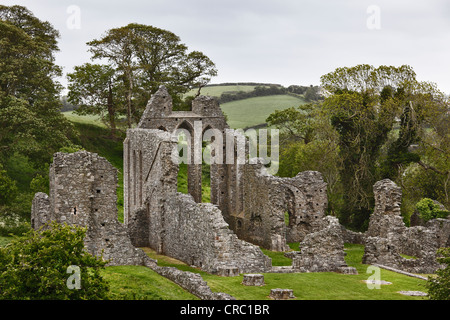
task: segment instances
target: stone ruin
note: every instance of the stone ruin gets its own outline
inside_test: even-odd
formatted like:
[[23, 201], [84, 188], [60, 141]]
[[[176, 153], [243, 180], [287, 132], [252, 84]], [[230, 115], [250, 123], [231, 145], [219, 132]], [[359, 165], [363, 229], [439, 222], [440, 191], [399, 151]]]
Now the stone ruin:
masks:
[[[150, 247], [158, 253], [172, 257], [210, 273], [225, 276], [234, 276], [245, 273], [275, 272], [270, 258], [263, 254], [260, 247], [274, 251], [290, 252], [288, 242], [300, 242], [301, 251], [288, 253], [293, 262], [289, 272], [313, 272], [332, 271], [355, 275], [356, 271], [345, 264], [344, 242], [366, 244], [364, 263], [384, 265], [417, 272], [434, 272], [439, 266], [434, 262], [436, 248], [449, 245], [450, 224], [448, 219], [434, 219], [425, 225], [407, 228], [400, 215], [401, 189], [388, 179], [374, 184], [375, 206], [367, 233], [350, 232], [340, 225], [335, 217], [325, 215], [327, 204], [326, 184], [319, 172], [311, 171], [301, 172], [293, 178], [283, 178], [270, 175], [263, 161], [210, 163], [211, 203], [202, 203], [202, 164], [187, 163], [188, 195], [177, 191], [179, 165], [173, 159], [174, 150], [178, 150], [178, 137], [172, 133], [179, 128], [187, 131], [192, 138], [187, 144], [191, 161], [195, 155], [195, 129], [200, 129], [200, 139], [207, 129], [216, 129], [230, 140], [236, 158], [240, 147], [248, 152], [248, 140], [240, 131], [229, 129], [218, 103], [212, 98], [201, 96], [193, 100], [192, 111], [173, 111], [171, 97], [163, 86], [151, 98], [137, 128], [128, 129], [124, 145], [124, 224], [117, 221], [117, 170], [105, 159], [95, 154], [83, 151], [70, 154], [56, 153], [50, 169], [50, 196], [38, 192], [33, 200], [31, 220], [34, 230], [44, 226], [51, 221], [87, 227], [86, 249], [94, 255], [102, 255], [112, 265], [145, 265], [185, 287], [189, 287], [204, 299], [228, 299], [227, 294], [213, 293], [197, 275], [160, 267], [138, 247]], [[418, 259], [404, 259], [400, 254], [414, 255]]]
[[[189, 133], [192, 140], [187, 141], [190, 160], [195, 157], [195, 139], [199, 128], [202, 137], [206, 130], [215, 129], [228, 138], [236, 161], [238, 150], [244, 149], [248, 157], [249, 141], [239, 130], [230, 130], [218, 103], [212, 98], [201, 96], [193, 100], [192, 111], [172, 111], [172, 99], [163, 85], [151, 98], [137, 128], [129, 129], [124, 144], [124, 224], [118, 223], [116, 202], [117, 170], [103, 158], [83, 150], [72, 154], [56, 153], [50, 169], [50, 196], [40, 193], [36, 194], [32, 209], [32, 225], [36, 230], [50, 221], [87, 226], [86, 249], [109, 260], [111, 265], [130, 264], [142, 264], [156, 266], [156, 262], [146, 257], [138, 247], [150, 247], [158, 253], [173, 257], [210, 273], [225, 276], [233, 276], [243, 273], [272, 272], [271, 259], [262, 253], [260, 247], [276, 251], [290, 251], [287, 242], [304, 242], [304, 254], [295, 258], [291, 268], [306, 271], [335, 271], [344, 266], [343, 258], [343, 232], [335, 228], [335, 220], [324, 216], [327, 205], [326, 185], [319, 172], [310, 171], [302, 172], [292, 178], [283, 178], [272, 176], [259, 158], [242, 163], [235, 161], [210, 164], [211, 203], [202, 203], [202, 166], [191, 161], [187, 166], [188, 176], [188, 195], [177, 192], [178, 163], [173, 160], [173, 151], [177, 150], [178, 140], [174, 130], [182, 129]], [[312, 254], [317, 250], [316, 260], [307, 267], [305, 256]], [[314, 246], [315, 237], [322, 240]], [[330, 240], [326, 246], [323, 239]]]
[[[423, 226], [417, 226], [407, 227], [404, 222], [400, 214], [401, 196], [401, 188], [389, 179], [385, 179], [377, 182], [374, 186], [375, 208], [373, 213], [370, 218], [369, 227], [364, 236], [365, 252], [363, 258], [363, 263], [386, 266], [412, 273], [434, 273], [437, 269], [441, 267], [436, 261], [436, 251], [442, 247], [448, 247], [450, 244], [450, 219], [433, 219], [429, 221]], [[413, 257], [409, 258], [402, 257], [402, 254]]]
[[233, 300], [232, 296], [219, 292], [213, 292], [199, 274], [184, 272], [172, 267], [161, 267], [157, 265], [157, 261], [148, 257], [143, 250], [134, 246], [129, 235], [127, 227], [118, 221], [116, 188], [117, 184], [117, 170], [104, 158], [94, 153], [79, 151], [75, 153], [55, 153], [53, 162], [50, 167], [50, 195], [41, 192], [36, 194], [32, 202], [31, 219], [31, 226], [36, 230], [48, 227], [50, 222], [54, 221], [58, 223], [86, 227], [85, 248], [89, 253], [108, 261], [107, 265], [142, 265], [150, 268], [159, 274], [171, 280], [203, 300]]
[[[259, 247], [275, 251], [290, 251], [287, 242], [302, 242], [308, 235], [326, 228], [325, 213], [327, 205], [326, 184], [319, 172], [310, 171], [302, 172], [292, 178], [280, 178], [269, 174], [262, 160], [257, 158], [243, 163], [237, 161], [238, 151], [244, 150], [248, 161], [249, 142], [241, 132], [229, 128], [218, 103], [212, 98], [201, 96], [193, 100], [192, 111], [172, 111], [172, 99], [163, 85], [151, 98], [137, 128], [128, 130], [124, 145], [124, 221], [134, 245], [151, 247], [159, 253], [173, 257], [214, 274], [229, 274], [271, 272], [271, 259], [264, 255]], [[196, 138], [201, 138], [207, 129], [213, 129], [227, 139], [222, 149], [230, 148], [234, 158], [232, 162], [227, 161], [225, 151], [222, 160], [210, 164], [211, 203], [202, 203], [202, 165], [191, 161], [187, 164], [188, 176], [188, 194], [177, 193], [177, 178], [179, 165], [173, 161], [173, 150], [177, 150], [178, 138], [172, 133], [179, 129], [188, 131], [188, 159], [193, 160], [195, 153]], [[323, 263], [324, 269], [329, 266], [335, 270], [336, 263]], [[336, 256], [323, 254], [321, 258], [335, 260]], [[343, 266], [346, 262], [339, 261], [338, 265]], [[334, 230], [342, 236], [341, 230]], [[284, 222], [287, 215], [289, 223]]]
[[95, 154], [84, 151], [80, 151], [72, 154], [56, 153], [49, 170], [50, 190], [50, 196], [43, 193], [36, 193], [32, 203], [31, 226], [36, 230], [42, 227], [46, 227], [49, 222], [54, 221], [83, 227], [87, 227], [86, 233], [85, 244], [87, 251], [96, 256], [102, 256], [106, 260], [111, 260], [108, 265], [145, 265], [153, 262], [143, 251], [134, 247], [128, 235], [127, 228], [117, 220], [117, 201], [116, 188], [118, 183], [117, 178], [117, 170], [106, 159]]

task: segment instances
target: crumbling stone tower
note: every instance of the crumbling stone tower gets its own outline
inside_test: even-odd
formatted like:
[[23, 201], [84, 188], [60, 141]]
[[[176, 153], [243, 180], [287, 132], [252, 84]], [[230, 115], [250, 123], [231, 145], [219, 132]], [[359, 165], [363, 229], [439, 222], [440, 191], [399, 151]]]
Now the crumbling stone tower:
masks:
[[32, 227], [38, 229], [53, 221], [87, 228], [85, 243], [86, 250], [94, 255], [101, 256], [106, 260], [111, 260], [110, 265], [144, 265], [150, 261], [143, 251], [137, 249], [132, 245], [126, 229], [117, 219], [117, 170], [106, 159], [95, 154], [84, 151], [79, 151], [75, 153], [55, 153], [53, 161], [50, 167], [49, 177], [50, 183], [50, 196], [43, 193], [37, 193], [33, 201], [31, 217]]
[[[165, 87], [161, 86], [159, 90], [153, 95], [149, 101], [141, 119], [138, 125], [139, 129], [157, 129], [171, 133], [175, 132], [175, 130], [186, 130], [192, 139], [188, 143], [190, 162], [188, 165], [188, 191], [193, 197], [196, 202], [200, 203], [202, 198], [202, 168], [201, 164], [196, 164], [194, 160], [195, 152], [195, 139], [201, 139], [205, 131], [209, 129], [216, 129], [223, 133], [229, 127], [217, 101], [210, 97], [200, 96], [193, 100], [192, 105], [192, 111], [172, 111], [172, 99]], [[134, 184], [135, 170], [140, 170], [142, 151], [130, 150], [127, 146], [129, 139], [127, 139], [124, 146], [126, 171], [132, 174], [125, 179], [130, 179], [130, 184]], [[134, 198], [133, 189], [130, 189], [130, 193], [125, 196], [125, 207], [132, 210], [134, 203], [130, 200]], [[211, 179], [211, 190], [212, 202], [215, 202], [216, 192], [218, 186], [215, 184], [218, 179]], [[219, 175], [220, 167], [216, 165], [211, 165], [211, 176], [215, 176]], [[201, 127], [196, 127], [201, 123]], [[136, 177], [141, 173], [139, 172]]]

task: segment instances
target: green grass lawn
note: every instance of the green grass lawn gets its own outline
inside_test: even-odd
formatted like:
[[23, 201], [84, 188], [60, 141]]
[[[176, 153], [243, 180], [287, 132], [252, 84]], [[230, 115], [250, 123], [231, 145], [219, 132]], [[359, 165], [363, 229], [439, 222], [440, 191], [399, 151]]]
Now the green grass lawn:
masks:
[[271, 96], [267, 96], [250, 98], [221, 104], [221, 108], [228, 118], [228, 123], [230, 127], [235, 129], [240, 128], [244, 128], [265, 123], [268, 116], [276, 110], [283, 110], [290, 107], [296, 107], [306, 102], [302, 99], [288, 95], [275, 95]]
[[142, 266], [113, 266], [105, 268], [101, 275], [108, 281], [111, 292], [111, 298], [117, 300], [121, 299], [132, 300], [199, 300], [198, 298], [171, 281], [161, 276], [149, 268]]
[[[224, 292], [230, 294], [239, 300], [267, 300], [271, 289], [277, 288], [292, 289], [297, 300], [426, 300], [426, 297], [414, 297], [402, 295], [396, 291], [426, 291], [425, 286], [426, 281], [382, 269], [380, 271], [381, 279], [393, 283], [389, 285], [383, 285], [378, 289], [369, 289], [363, 281], [368, 279], [373, 273], [367, 273], [368, 265], [363, 265], [361, 261], [364, 251], [364, 246], [360, 245], [346, 244], [345, 249], [347, 253], [346, 259], [347, 265], [355, 267], [358, 271], [359, 275], [348, 275], [332, 272], [304, 273], [288, 273], [284, 274], [274, 273], [264, 273], [264, 280], [266, 285], [262, 287], [248, 287], [241, 284], [243, 275], [236, 277], [221, 277], [209, 274], [187, 265], [175, 259], [155, 254], [151, 249], [145, 249], [148, 255], [157, 260], [159, 265], [176, 267], [182, 270], [200, 273], [214, 292]], [[282, 253], [273, 253], [272, 257], [282, 255]]]
[[65, 111], [67, 112], [63, 112], [64, 116], [69, 120], [72, 122], [89, 124], [93, 124], [101, 127], [106, 128], [106, 125], [100, 120], [99, 116], [89, 115], [78, 115], [73, 112], [73, 111]]
[[[345, 249], [347, 253], [346, 259], [347, 265], [355, 267], [358, 271], [359, 275], [348, 275], [331, 272], [309, 273], [289, 273], [285, 274], [271, 273], [265, 273], [264, 276], [266, 285], [262, 287], [248, 287], [241, 284], [244, 275], [233, 277], [222, 277], [211, 275], [171, 258], [155, 254], [152, 250], [146, 249], [147, 254], [158, 261], [159, 265], [176, 267], [182, 270], [200, 273], [214, 292], [224, 292], [230, 294], [239, 300], [266, 300], [272, 288], [281, 288], [292, 289], [297, 300], [424, 300], [428, 298], [400, 295], [397, 291], [426, 291], [425, 286], [426, 281], [382, 269], [380, 271], [381, 279], [393, 283], [389, 285], [383, 285], [378, 289], [369, 289], [363, 281], [368, 279], [373, 273], [367, 273], [368, 266], [361, 263], [364, 247], [359, 245], [346, 244]], [[273, 253], [272, 257], [281, 255], [279, 253]]]
[[355, 267], [358, 271], [359, 275], [348, 275], [331, 272], [311, 273], [298, 273], [284, 274], [268, 273], [264, 274], [266, 286], [262, 287], [253, 287], [250, 289], [241, 285], [242, 276], [227, 279], [210, 275], [203, 277], [214, 290], [227, 292], [239, 299], [267, 299], [271, 288], [280, 288], [293, 289], [294, 296], [299, 300], [424, 300], [424, 297], [413, 297], [401, 295], [396, 291], [426, 291], [424, 286], [426, 281], [410, 277], [381, 269], [381, 279], [393, 283], [390, 285], [383, 285], [378, 289], [369, 289], [363, 281], [368, 279], [373, 273], [367, 273], [367, 265], [361, 264], [362, 256], [365, 248], [361, 245], [354, 245], [346, 244], [346, 250], [347, 254], [346, 259], [347, 265]]

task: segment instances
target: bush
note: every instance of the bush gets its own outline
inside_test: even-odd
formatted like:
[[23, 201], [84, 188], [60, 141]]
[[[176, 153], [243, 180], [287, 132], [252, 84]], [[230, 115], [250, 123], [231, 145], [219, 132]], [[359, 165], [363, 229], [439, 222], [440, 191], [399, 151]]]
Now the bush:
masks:
[[17, 235], [19, 236], [29, 231], [30, 229], [30, 225], [28, 221], [26, 221], [18, 215], [7, 211], [4, 207], [0, 207], [0, 212], [6, 211], [6, 213], [0, 214], [0, 236], [6, 236]]
[[[48, 228], [36, 231], [32, 230], [20, 237], [16, 237], [12, 242], [5, 247], [0, 249], [0, 299], [25, 299], [53, 300], [74, 299], [108, 299], [109, 287], [99, 272], [108, 263], [99, 258], [93, 256], [86, 251], [84, 246], [85, 228], [57, 224], [53, 222]], [[68, 267], [75, 266], [75, 273]]]
[[431, 278], [427, 283], [428, 293], [430, 300], [450, 300], [450, 247], [439, 249], [437, 253], [438, 255], [437, 261], [442, 264], [446, 264], [446, 268], [440, 269], [436, 272], [437, 276], [436, 278]]
[[425, 221], [426, 222], [432, 219], [441, 218], [445, 218], [449, 215], [449, 211], [441, 209], [440, 205], [437, 203], [435, 203], [432, 199], [426, 198], [421, 199], [416, 205], [416, 208], [419, 213], [419, 217]]

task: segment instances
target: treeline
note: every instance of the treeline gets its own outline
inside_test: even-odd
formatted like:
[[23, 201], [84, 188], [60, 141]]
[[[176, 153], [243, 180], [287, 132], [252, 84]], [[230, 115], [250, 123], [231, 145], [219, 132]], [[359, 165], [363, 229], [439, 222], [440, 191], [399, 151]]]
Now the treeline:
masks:
[[[267, 85], [260, 84], [255, 86], [253, 91], [224, 92], [218, 99], [219, 103], [224, 103], [256, 97], [278, 95], [284, 95], [288, 94], [298, 96], [300, 96], [309, 102], [321, 100], [323, 98], [320, 94], [320, 86], [304, 86], [292, 85], [286, 88], [280, 85], [273, 84]], [[256, 85], [250, 83], [241, 84], [237, 83], [233, 84], [230, 83], [221, 85]]]

